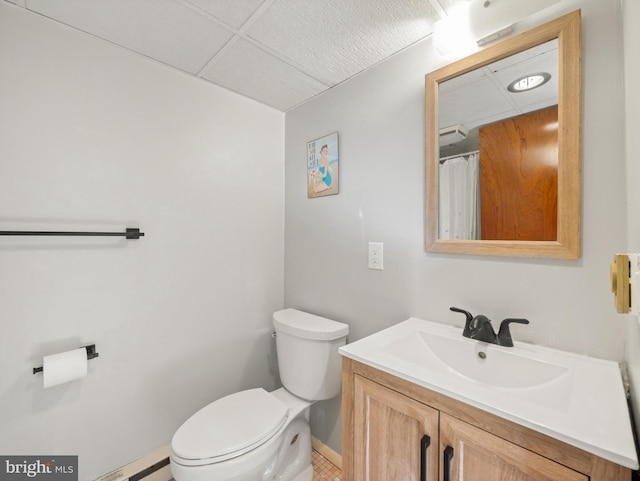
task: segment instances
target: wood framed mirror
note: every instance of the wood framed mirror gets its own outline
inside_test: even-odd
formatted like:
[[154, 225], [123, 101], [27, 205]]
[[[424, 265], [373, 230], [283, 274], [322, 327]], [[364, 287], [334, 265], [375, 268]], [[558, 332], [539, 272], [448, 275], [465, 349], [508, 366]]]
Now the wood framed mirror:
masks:
[[[426, 178], [425, 243], [427, 252], [576, 259], [580, 257], [581, 237], [581, 18], [579, 10], [501, 42], [426, 75], [425, 82], [425, 170]], [[540, 82], [541, 87], [525, 92], [516, 90]], [[466, 172], [462, 181], [457, 178], [459, 169]]]

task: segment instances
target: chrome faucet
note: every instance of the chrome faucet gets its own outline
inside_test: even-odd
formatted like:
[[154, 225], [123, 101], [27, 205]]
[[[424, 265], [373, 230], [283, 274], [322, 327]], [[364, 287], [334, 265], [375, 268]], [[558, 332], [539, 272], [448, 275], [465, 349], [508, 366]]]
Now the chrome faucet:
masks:
[[498, 333], [496, 334], [490, 321], [485, 315], [478, 315], [474, 317], [470, 312], [452, 306], [449, 310], [464, 314], [466, 318], [465, 326], [463, 330], [463, 336], [472, 339], [507, 347], [513, 347], [513, 341], [509, 327], [510, 323], [529, 324], [528, 319], [509, 318], [502, 320]]

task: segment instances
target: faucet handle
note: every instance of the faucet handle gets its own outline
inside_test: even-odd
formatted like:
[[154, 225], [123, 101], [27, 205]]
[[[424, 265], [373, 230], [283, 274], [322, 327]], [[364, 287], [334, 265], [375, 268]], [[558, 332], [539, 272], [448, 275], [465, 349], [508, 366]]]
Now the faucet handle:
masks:
[[530, 324], [529, 320], [522, 318], [507, 318], [502, 321], [500, 325], [499, 331], [497, 337], [498, 344], [502, 346], [509, 347], [513, 347], [513, 342], [509, 327], [509, 324], [513, 323], [522, 324]]
[[450, 311], [461, 313], [465, 315], [466, 317], [465, 327], [463, 333], [464, 336], [468, 337], [469, 330], [470, 326], [470, 324], [474, 316], [469, 312], [465, 310], [455, 307], [450, 307]]
[[450, 307], [450, 310], [454, 312], [457, 312], [465, 314], [467, 318], [473, 319], [473, 315], [469, 312], [460, 308], [454, 307]]

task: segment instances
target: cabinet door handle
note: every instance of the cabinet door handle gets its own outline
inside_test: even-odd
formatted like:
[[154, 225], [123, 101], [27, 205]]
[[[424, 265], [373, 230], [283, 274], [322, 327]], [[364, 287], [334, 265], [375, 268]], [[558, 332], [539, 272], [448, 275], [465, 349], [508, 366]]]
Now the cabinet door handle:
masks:
[[420, 475], [420, 481], [427, 481], [427, 451], [430, 445], [430, 438], [428, 435], [424, 435], [421, 440], [421, 445], [420, 470], [421, 468]]
[[454, 455], [454, 448], [448, 445], [444, 450], [444, 464], [443, 468], [444, 474], [444, 481], [451, 481], [451, 462]]

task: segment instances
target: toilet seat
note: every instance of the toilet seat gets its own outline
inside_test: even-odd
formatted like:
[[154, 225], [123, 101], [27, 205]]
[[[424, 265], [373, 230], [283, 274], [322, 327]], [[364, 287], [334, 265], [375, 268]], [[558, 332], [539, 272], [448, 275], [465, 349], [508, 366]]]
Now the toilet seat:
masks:
[[199, 466], [221, 462], [244, 454], [262, 445], [275, 435], [286, 422], [289, 409], [284, 403], [263, 389], [259, 388], [238, 392], [219, 399], [206, 406], [192, 416], [176, 431], [171, 442], [172, 458], [180, 464], [190, 466]]

